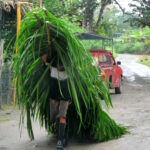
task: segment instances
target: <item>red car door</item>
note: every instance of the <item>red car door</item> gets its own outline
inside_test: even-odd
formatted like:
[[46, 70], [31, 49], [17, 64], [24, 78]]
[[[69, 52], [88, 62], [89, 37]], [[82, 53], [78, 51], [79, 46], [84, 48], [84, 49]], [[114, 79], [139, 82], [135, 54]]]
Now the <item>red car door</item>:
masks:
[[108, 54], [104, 53], [102, 53], [99, 57], [99, 64], [104, 72], [105, 72], [106, 75], [108, 80], [110, 81], [112, 77], [112, 65], [111, 60]]
[[112, 65], [112, 81], [113, 87], [119, 87], [121, 78], [121, 70], [119, 66], [117, 64], [113, 56], [110, 56], [113, 67]]

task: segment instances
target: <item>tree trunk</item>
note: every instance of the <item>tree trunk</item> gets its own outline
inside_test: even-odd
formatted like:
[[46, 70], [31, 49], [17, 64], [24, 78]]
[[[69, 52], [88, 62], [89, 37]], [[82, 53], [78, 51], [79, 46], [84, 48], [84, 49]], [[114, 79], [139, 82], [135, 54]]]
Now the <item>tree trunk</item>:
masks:
[[103, 6], [102, 4], [100, 10], [99, 14], [98, 19], [96, 23], [96, 28], [98, 28], [100, 22], [101, 22], [104, 10], [106, 6], [104, 3]]
[[65, 9], [66, 6], [64, 0], [62, 0], [62, 4], [64, 7]]
[[97, 29], [102, 19], [103, 14], [105, 9], [108, 4], [111, 4], [112, 0], [101, 0], [101, 5], [99, 13], [98, 20], [97, 20], [95, 28]]
[[0, 110], [2, 106], [2, 94], [1, 91], [2, 93], [1, 80], [1, 76], [3, 63], [3, 55], [4, 43], [4, 39], [1, 39], [1, 43], [0, 52]]
[[87, 26], [87, 18], [86, 14], [84, 14], [83, 23], [82, 24], [83, 28], [86, 28]]
[[93, 20], [94, 16], [94, 12], [96, 7], [95, 6], [95, 0], [85, 0], [85, 8], [83, 22], [83, 27], [87, 29], [88, 29], [88, 31], [92, 32], [93, 30], [93, 22], [94, 18]]
[[89, 19], [87, 28], [89, 32], [93, 32], [93, 22], [94, 12], [91, 12], [89, 15]]
[[117, 0], [114, 0], [114, 2], [118, 5], [120, 9], [123, 13], [124, 15], [125, 11], [122, 7]]
[[40, 8], [42, 8], [42, 4], [43, 0], [39, 0], [40, 2]]

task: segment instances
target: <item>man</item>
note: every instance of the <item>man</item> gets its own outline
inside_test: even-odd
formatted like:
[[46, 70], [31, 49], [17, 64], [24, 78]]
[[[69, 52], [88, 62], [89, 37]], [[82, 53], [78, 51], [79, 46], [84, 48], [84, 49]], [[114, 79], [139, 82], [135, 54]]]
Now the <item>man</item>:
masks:
[[[18, 78], [16, 82], [17, 103], [21, 109], [22, 114], [21, 123], [23, 123], [25, 113], [27, 113], [27, 125], [28, 133], [31, 139], [35, 139], [32, 128], [32, 118], [34, 119], [38, 117], [42, 127], [45, 126], [46, 130], [55, 133], [54, 124], [50, 122], [50, 115], [49, 113], [50, 107], [46, 105], [49, 104], [49, 98], [51, 98], [51, 102], [50, 106], [54, 109], [51, 109], [51, 121], [56, 121], [58, 117], [59, 127], [57, 149], [63, 149], [63, 144], [66, 122], [66, 116], [69, 100], [73, 101], [69, 106], [67, 117], [67, 138], [73, 138], [89, 140], [104, 141], [111, 139], [120, 137], [123, 133], [127, 133], [126, 128], [116, 124], [114, 120], [109, 117], [105, 111], [103, 111], [100, 101], [99, 94], [103, 95], [105, 100], [106, 106], [112, 106], [109, 91], [103, 83], [103, 80], [96, 80], [99, 73], [95, 68], [91, 66], [91, 59], [82, 45], [74, 35], [67, 24], [56, 18], [50, 13], [42, 9], [37, 9], [27, 14], [22, 22], [19, 38], [17, 39], [18, 45], [18, 52], [13, 62], [14, 70], [14, 79]], [[48, 71], [49, 67], [44, 71], [43, 65], [39, 59], [41, 55], [45, 63], [50, 62], [50, 76]], [[52, 110], [56, 110], [55, 116], [53, 120]], [[50, 23], [49, 27], [47, 24], [47, 19]], [[54, 103], [58, 103], [58, 105], [51, 103], [54, 99]], [[44, 53], [49, 53], [50, 61], [47, 54]], [[62, 107], [62, 103], [64, 103], [64, 108]], [[57, 106], [55, 109], [51, 106]], [[62, 109], [64, 113], [60, 113]]]
[[[50, 106], [50, 118], [51, 122], [56, 122], [58, 125], [58, 134], [57, 149], [58, 149], [62, 150], [65, 143], [65, 135], [66, 121], [66, 117], [69, 103], [70, 97], [68, 90], [67, 76], [63, 66], [62, 65], [61, 61], [59, 60], [57, 55], [56, 54], [53, 58], [53, 61], [50, 68], [50, 73], [51, 89]], [[41, 57], [46, 66], [48, 66], [50, 62], [50, 60], [48, 54], [45, 54]]]

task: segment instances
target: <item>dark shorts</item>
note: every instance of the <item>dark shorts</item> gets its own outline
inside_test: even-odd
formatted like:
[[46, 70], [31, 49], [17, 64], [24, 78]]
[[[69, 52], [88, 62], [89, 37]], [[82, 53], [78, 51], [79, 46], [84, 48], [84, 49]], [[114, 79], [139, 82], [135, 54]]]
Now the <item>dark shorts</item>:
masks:
[[51, 87], [50, 98], [53, 99], [60, 101], [61, 100], [67, 101], [71, 99], [70, 96], [68, 88], [68, 82], [67, 78], [66, 80], [61, 80], [59, 81], [58, 79], [54, 78], [51, 77], [50, 80]]

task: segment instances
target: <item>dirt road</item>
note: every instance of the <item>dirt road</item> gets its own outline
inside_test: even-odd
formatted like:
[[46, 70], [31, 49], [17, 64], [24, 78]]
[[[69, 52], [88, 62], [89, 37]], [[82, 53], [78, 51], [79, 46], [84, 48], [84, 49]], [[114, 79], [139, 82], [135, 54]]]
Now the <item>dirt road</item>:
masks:
[[[122, 61], [122, 67], [124, 71], [125, 78], [123, 82], [123, 87], [122, 85], [123, 90], [121, 95], [117, 95], [113, 94], [113, 90], [111, 95], [114, 108], [110, 109], [110, 113], [111, 117], [115, 119], [119, 123], [128, 126], [133, 126], [129, 129], [131, 132], [131, 134], [124, 135], [122, 138], [101, 143], [93, 144], [83, 144], [72, 142], [70, 142], [66, 150], [150, 150], [150, 68], [136, 63], [138, 56], [132, 55], [119, 55], [117, 59]], [[0, 150], [8, 150], [6, 149], [13, 150], [55, 150], [55, 146], [56, 142], [55, 137], [51, 136], [48, 136], [44, 129], [41, 129], [37, 123], [34, 123], [34, 132], [36, 137], [35, 141], [30, 141], [27, 134], [26, 127], [25, 125], [22, 130], [22, 136], [20, 140], [20, 137], [18, 124], [19, 120], [19, 111], [10, 110], [8, 111], [0, 111], [0, 115], [4, 115], [9, 117], [10, 121], [0, 122]]]

